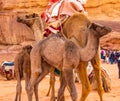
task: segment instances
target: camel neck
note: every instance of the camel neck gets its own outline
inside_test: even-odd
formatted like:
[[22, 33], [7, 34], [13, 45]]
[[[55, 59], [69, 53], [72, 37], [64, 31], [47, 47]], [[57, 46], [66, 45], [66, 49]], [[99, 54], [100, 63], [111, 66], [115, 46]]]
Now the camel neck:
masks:
[[31, 28], [33, 31], [35, 38], [36, 41], [38, 41], [42, 39], [43, 39], [43, 25], [41, 19], [37, 18], [36, 18], [34, 23]]

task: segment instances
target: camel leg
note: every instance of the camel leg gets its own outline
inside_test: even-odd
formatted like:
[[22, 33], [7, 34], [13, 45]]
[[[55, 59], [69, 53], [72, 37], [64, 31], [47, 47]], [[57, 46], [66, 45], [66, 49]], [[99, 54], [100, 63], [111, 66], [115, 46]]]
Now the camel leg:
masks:
[[80, 62], [80, 63], [77, 69], [78, 71], [79, 77], [81, 81], [82, 87], [82, 94], [80, 100], [81, 101], [85, 101], [85, 100], [90, 92], [91, 90], [90, 83], [88, 79], [87, 72], [86, 68], [87, 70], [87, 62]]
[[63, 73], [61, 73], [60, 80], [60, 87], [58, 93], [57, 101], [65, 101], [64, 96], [65, 86], [66, 88], [67, 83], [65, 79], [65, 77]]
[[34, 93], [34, 87], [38, 78], [39, 74], [38, 72], [33, 72], [35, 73], [32, 73], [30, 81], [27, 87], [27, 89], [28, 101], [32, 101], [33, 91]]
[[25, 84], [26, 93], [27, 93], [27, 89], [30, 79], [30, 78], [29, 74], [28, 74], [24, 72]]
[[71, 68], [64, 68], [63, 71], [65, 78], [65, 79], [70, 90], [70, 94], [72, 99], [72, 101], [77, 101], [77, 93], [74, 80], [73, 73], [73, 69]]
[[52, 89], [51, 90], [51, 96], [50, 101], [55, 101], [55, 73], [54, 72], [55, 68], [51, 68], [50, 73], [50, 85]]
[[[17, 81], [16, 91], [16, 95], [15, 100], [16, 101], [21, 101], [21, 96], [22, 90], [21, 81]], [[20, 100], [18, 100], [18, 99], [19, 99]]]
[[16, 92], [15, 101], [21, 101], [21, 97], [22, 89], [21, 80], [18, 70], [16, 73], [17, 83], [16, 88]]
[[50, 73], [50, 84], [49, 89], [46, 95], [47, 96], [49, 96], [53, 83], [54, 85], [55, 79], [55, 74], [53, 74], [54, 72], [54, 68], [51, 68]]
[[100, 95], [100, 101], [103, 101], [103, 91], [104, 91], [102, 86], [101, 75], [101, 70], [100, 59], [100, 55], [98, 51], [97, 53], [93, 59], [92, 58], [91, 63], [92, 65], [94, 70], [97, 83], [98, 87], [97, 86], [99, 97]]
[[34, 90], [36, 101], [39, 101], [38, 96], [38, 86], [40, 81], [50, 72], [51, 66], [45, 62], [43, 62], [42, 65], [42, 72], [36, 81], [36, 84], [34, 86]]

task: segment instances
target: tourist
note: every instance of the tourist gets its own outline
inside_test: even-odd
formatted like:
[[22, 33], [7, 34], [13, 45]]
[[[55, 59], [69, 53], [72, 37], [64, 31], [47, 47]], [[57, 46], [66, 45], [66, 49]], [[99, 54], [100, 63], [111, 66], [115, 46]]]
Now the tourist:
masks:
[[118, 77], [120, 80], [120, 55], [117, 62], [118, 70]]
[[109, 58], [110, 62], [110, 64], [113, 64], [114, 63], [115, 55], [113, 51], [112, 51]]

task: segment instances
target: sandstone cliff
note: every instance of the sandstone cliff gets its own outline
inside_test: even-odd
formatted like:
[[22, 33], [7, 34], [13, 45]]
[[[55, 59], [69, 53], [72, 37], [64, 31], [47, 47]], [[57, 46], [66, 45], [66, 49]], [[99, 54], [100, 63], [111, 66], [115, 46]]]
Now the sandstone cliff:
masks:
[[[44, 10], [49, 0], [0, 0], [0, 50], [6, 49], [9, 50], [15, 50], [15, 47], [17, 50], [20, 45], [20, 47], [23, 45], [27, 43], [32, 43], [30, 42], [34, 41], [34, 36], [32, 32], [26, 25], [16, 22], [16, 17], [23, 14], [35, 12], [39, 14]], [[107, 49], [120, 49], [120, 16], [120, 0], [88, 0], [87, 4], [85, 6], [88, 12], [88, 17], [92, 20], [96, 22], [110, 26], [113, 30], [110, 34], [102, 38], [101, 39], [101, 47], [103, 47]], [[8, 48], [3, 48], [4, 45], [4, 47], [6, 46]], [[17, 49], [15, 46], [18, 45]], [[12, 47], [11, 49], [11, 46], [8, 45], [12, 45]], [[15, 45], [14, 48], [13, 45]]]

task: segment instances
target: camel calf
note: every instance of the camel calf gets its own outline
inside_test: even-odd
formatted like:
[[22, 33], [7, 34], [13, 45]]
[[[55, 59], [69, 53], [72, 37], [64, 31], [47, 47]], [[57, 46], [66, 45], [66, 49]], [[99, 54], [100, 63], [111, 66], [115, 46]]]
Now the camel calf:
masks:
[[21, 96], [22, 88], [21, 81], [24, 75], [25, 81], [25, 87], [27, 87], [28, 81], [29, 83], [31, 73], [30, 60], [30, 54], [32, 47], [31, 45], [26, 45], [28, 46], [23, 47], [21, 52], [18, 53], [14, 60], [14, 65], [15, 73], [17, 81], [16, 90], [16, 94], [15, 101], [21, 101]]

